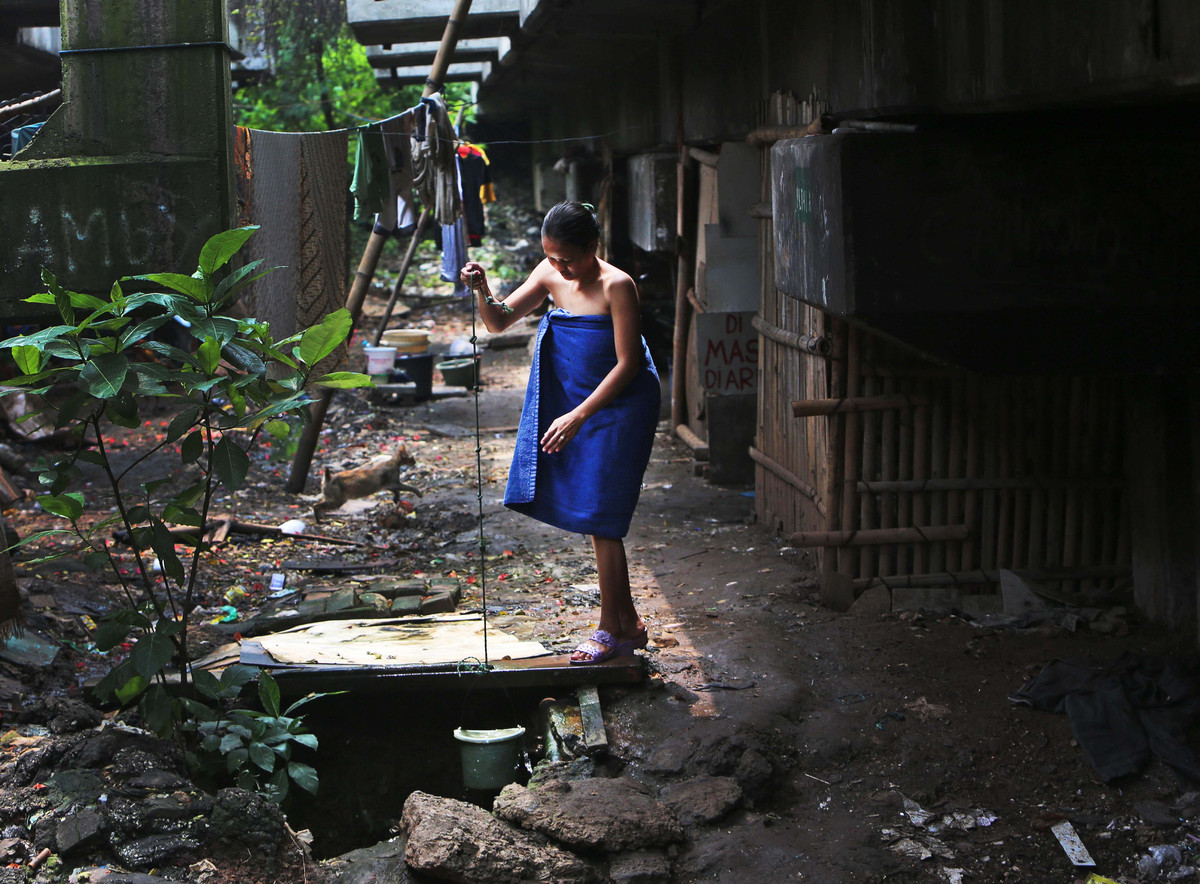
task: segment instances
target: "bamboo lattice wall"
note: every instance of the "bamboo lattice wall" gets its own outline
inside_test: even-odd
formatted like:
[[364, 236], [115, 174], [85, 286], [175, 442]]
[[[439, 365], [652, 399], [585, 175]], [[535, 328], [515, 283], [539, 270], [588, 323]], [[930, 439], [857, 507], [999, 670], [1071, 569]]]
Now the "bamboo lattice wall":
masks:
[[[771, 221], [760, 220], [761, 261], [759, 426], [754, 450], [758, 519], [781, 530], [793, 544], [816, 549], [826, 598], [844, 605], [872, 585], [920, 587], [995, 583], [998, 569], [1020, 570], [1046, 587], [1068, 594], [1105, 592], [1130, 573], [1129, 525], [1122, 487], [1122, 407], [1110, 378], [1091, 376], [983, 376], [936, 365], [880, 337], [851, 326], [775, 289]], [[791, 125], [808, 121], [779, 116], [777, 100], [767, 125]], [[769, 200], [768, 151], [764, 149], [762, 199]]]

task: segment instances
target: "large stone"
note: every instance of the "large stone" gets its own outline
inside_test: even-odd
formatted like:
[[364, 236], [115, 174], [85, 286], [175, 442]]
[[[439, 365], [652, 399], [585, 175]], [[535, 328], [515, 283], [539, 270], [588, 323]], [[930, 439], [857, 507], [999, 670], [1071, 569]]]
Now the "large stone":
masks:
[[683, 839], [682, 827], [666, 808], [647, 793], [644, 787], [629, 778], [593, 778], [571, 781], [553, 781], [533, 791], [516, 784], [506, 786], [494, 803], [494, 812], [501, 818], [546, 835], [574, 847], [615, 851], [666, 845]]
[[211, 840], [224, 843], [237, 843], [245, 845], [256, 855], [274, 857], [286, 831], [285, 817], [279, 806], [260, 794], [237, 788], [225, 788], [217, 794], [209, 823]]
[[700, 776], [683, 782], [672, 784], [664, 788], [659, 796], [664, 805], [670, 810], [685, 828], [714, 822], [722, 818], [741, 803], [743, 795], [740, 787], [735, 779], [727, 777]]
[[84, 808], [71, 813], [57, 822], [56, 831], [57, 852], [65, 854], [86, 849], [94, 845], [103, 833], [105, 828], [103, 817], [96, 810]]
[[384, 881], [393, 884], [406, 884], [409, 880], [404, 859], [405, 839], [397, 838], [364, 848], [357, 849], [324, 862], [321, 867], [327, 874], [328, 884], [379, 884]]
[[672, 861], [663, 851], [639, 850], [617, 855], [610, 860], [609, 879], [615, 884], [668, 884], [672, 879]]
[[402, 819], [408, 840], [404, 856], [410, 869], [444, 880], [469, 884], [500, 884], [508, 882], [539, 882], [568, 884], [599, 881], [599, 875], [580, 858], [500, 821], [476, 806], [451, 799], [434, 796], [417, 791], [411, 794], [404, 804]]

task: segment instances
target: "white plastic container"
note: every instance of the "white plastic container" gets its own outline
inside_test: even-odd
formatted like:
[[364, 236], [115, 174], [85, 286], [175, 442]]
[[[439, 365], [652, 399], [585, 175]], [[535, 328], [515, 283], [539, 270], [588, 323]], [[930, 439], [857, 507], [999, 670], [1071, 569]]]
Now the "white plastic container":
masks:
[[396, 347], [378, 347], [366, 345], [364, 349], [367, 359], [367, 366], [366, 373], [377, 378], [381, 376], [385, 381], [394, 364], [396, 356]]

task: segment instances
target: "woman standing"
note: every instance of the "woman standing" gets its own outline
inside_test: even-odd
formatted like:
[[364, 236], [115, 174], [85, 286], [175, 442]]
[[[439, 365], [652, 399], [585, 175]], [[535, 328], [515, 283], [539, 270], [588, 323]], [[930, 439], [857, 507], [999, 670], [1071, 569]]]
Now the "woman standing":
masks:
[[629, 275], [595, 255], [601, 231], [590, 207], [575, 201], [553, 206], [542, 225], [542, 246], [546, 257], [519, 288], [500, 303], [492, 297], [482, 266], [472, 261], [462, 269], [462, 278], [475, 289], [480, 313], [488, 331], [501, 332], [552, 296], [555, 306], [541, 321], [505, 497], [506, 506], [567, 531], [591, 535], [596, 558], [601, 602], [599, 628], [571, 654], [571, 663], [592, 665], [647, 646], [647, 631], [633, 604], [624, 543], [651, 451], [659, 411], [660, 393], [657, 374], [641, 332], [638, 289]]

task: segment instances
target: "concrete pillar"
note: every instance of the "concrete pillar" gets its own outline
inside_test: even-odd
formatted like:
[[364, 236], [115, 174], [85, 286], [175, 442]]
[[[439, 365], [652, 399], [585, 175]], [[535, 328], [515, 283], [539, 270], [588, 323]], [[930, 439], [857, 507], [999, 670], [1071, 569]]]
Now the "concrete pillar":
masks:
[[82, 291], [106, 291], [120, 275], [152, 271], [193, 272], [204, 239], [233, 224], [235, 203], [232, 164], [232, 132], [225, 0], [126, 0], [62, 0], [64, 103], [25, 150], [0, 169], [0, 190], [5, 208], [0, 222], [0, 319], [24, 315], [28, 309], [19, 299], [41, 290], [40, 269], [49, 268], [68, 286]]

